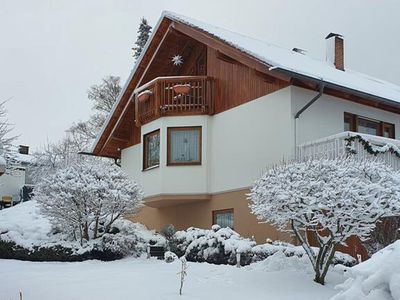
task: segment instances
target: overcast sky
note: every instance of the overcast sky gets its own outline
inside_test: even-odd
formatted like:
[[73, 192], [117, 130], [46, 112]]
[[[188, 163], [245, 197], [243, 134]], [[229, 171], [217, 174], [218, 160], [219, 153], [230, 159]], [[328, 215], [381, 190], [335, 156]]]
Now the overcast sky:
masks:
[[132, 47], [136, 39], [139, 21], [142, 16], [147, 17], [151, 25], [155, 25], [163, 10], [173, 11], [222, 27], [290, 48], [297, 47], [308, 50], [308, 55], [325, 60], [325, 35], [331, 31], [343, 34], [345, 38], [345, 61], [346, 67], [400, 84], [400, 61], [399, 57], [400, 39], [400, 1], [356, 0], [305, 0], [301, 1], [269, 0], [260, 1], [210, 0], [193, 1], [165, 0], [148, 0], [144, 1], [124, 0], [63, 1], [59, 0], [0, 0], [0, 100], [11, 98], [7, 105], [9, 121], [15, 125], [14, 133], [20, 135], [18, 142], [38, 149], [48, 141], [56, 141], [62, 137], [66, 129], [74, 122], [85, 119], [89, 116], [91, 105], [87, 99], [87, 88], [109, 74], [120, 76], [123, 84], [133, 66]]

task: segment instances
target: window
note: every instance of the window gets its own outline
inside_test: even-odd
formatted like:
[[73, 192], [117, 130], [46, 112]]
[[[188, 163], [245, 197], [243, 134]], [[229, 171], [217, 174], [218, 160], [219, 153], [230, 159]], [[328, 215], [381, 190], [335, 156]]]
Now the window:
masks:
[[358, 123], [357, 132], [373, 135], [380, 135], [379, 132], [380, 123], [372, 120], [360, 117], [358, 117]]
[[383, 122], [382, 125], [382, 136], [384, 137], [391, 138], [395, 138], [394, 125], [395, 124], [391, 124]]
[[344, 131], [351, 131], [380, 136], [383, 136], [389, 138], [395, 138], [395, 129], [394, 124], [379, 121], [349, 113], [344, 113]]
[[355, 115], [349, 113], [345, 113], [344, 116], [344, 131], [356, 131], [355, 124]]
[[145, 135], [143, 139], [144, 143], [143, 154], [144, 152], [143, 163], [143, 169], [145, 170], [154, 167], [159, 166], [160, 150], [160, 130], [156, 130]]
[[212, 212], [213, 220], [213, 225], [216, 224], [222, 227], [228, 227], [232, 229], [234, 229], [234, 215], [233, 208], [231, 209], [217, 210]]
[[201, 127], [174, 127], [172, 128], [168, 128], [167, 165], [201, 165]]

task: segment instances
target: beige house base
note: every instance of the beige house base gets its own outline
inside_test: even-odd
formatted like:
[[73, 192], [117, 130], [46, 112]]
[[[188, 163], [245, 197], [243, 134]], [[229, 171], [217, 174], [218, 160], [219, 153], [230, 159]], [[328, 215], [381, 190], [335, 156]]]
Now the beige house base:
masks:
[[[269, 224], [260, 224], [254, 215], [250, 211], [247, 198], [248, 188], [236, 191], [221, 193], [213, 195], [195, 196], [173, 196], [171, 195], [154, 197], [150, 199], [146, 199], [146, 204], [137, 215], [129, 217], [130, 220], [144, 224], [149, 228], [159, 231], [167, 224], [173, 224], [177, 230], [183, 230], [193, 226], [194, 227], [209, 229], [213, 224], [213, 211], [227, 209], [233, 209], [234, 215], [234, 230], [238, 232], [241, 236], [250, 238], [254, 237], [257, 243], [265, 243], [266, 239], [277, 240], [281, 240], [294, 243], [294, 238], [287, 233], [282, 233]], [[166, 207], [165, 203], [171, 204]]]

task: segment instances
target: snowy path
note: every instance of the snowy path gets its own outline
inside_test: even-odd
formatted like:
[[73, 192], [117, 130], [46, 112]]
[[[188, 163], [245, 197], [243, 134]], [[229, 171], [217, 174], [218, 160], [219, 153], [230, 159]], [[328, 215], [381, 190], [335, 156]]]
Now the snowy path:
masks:
[[332, 287], [343, 279], [340, 275], [334, 273], [329, 277], [327, 286], [321, 286], [312, 282], [312, 274], [303, 270], [266, 271], [256, 267], [237, 268], [230, 266], [223, 266], [195, 263], [189, 263], [188, 276], [184, 288], [184, 294], [181, 298], [178, 294], [179, 281], [177, 273], [180, 267], [180, 261], [169, 264], [162, 261], [129, 258], [123, 260], [111, 262], [90, 261], [73, 263], [48, 263], [26, 262], [11, 260], [0, 260], [0, 276], [1, 280], [0, 295], [0, 300], [17, 300], [19, 291], [23, 292], [24, 300], [68, 300], [77, 299], [81, 300], [102, 299], [197, 299], [255, 299], [314, 299], [319, 300], [328, 299], [337, 292]]

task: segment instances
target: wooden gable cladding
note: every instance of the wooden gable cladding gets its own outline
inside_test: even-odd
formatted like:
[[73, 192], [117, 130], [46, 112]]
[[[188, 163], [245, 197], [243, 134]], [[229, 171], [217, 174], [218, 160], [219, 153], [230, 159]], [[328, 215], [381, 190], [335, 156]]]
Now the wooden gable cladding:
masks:
[[[130, 99], [137, 85], [159, 46], [170, 30], [171, 20], [164, 18], [160, 23], [156, 33], [154, 35], [146, 52], [136, 68], [135, 72], [129, 80], [119, 99], [117, 104], [94, 148], [92, 152], [96, 155], [120, 158], [120, 151], [117, 149], [122, 149], [137, 139], [130, 136], [130, 134], [137, 136], [137, 133], [130, 133], [123, 143], [122, 142], [113, 138], [120, 130], [124, 131], [126, 128], [131, 127], [128, 115], [134, 115], [134, 106]], [[122, 135], [125, 137], [125, 131]]]
[[[277, 90], [288, 84], [271, 76], [267, 65], [220, 41], [202, 32], [187, 25], [164, 18], [156, 30], [150, 44], [122, 94], [118, 104], [97, 143], [93, 152], [97, 155], [120, 157], [120, 150], [126, 147], [140, 143], [141, 138], [140, 127], [134, 126], [135, 107], [133, 99], [135, 89], [158, 77], [173, 76], [209, 76], [216, 79], [215, 112], [220, 112], [236, 106]], [[184, 64], [179, 67], [173, 65], [171, 61], [172, 57], [178, 54], [182, 56]], [[288, 77], [282, 76], [288, 83]], [[210, 110], [214, 112], [214, 106]]]
[[[205, 45], [190, 37], [172, 28], [167, 34], [162, 43], [164, 44], [160, 47], [147, 68], [145, 74], [137, 86], [141, 86], [158, 77], [175, 76], [183, 75], [187, 76], [206, 75], [206, 62], [203, 63], [203, 69], [198, 63], [201, 57], [206, 58], [207, 49]], [[178, 66], [173, 64], [172, 59], [176, 55], [182, 56], [183, 64]]]
[[[299, 74], [283, 70], [272, 66], [201, 29], [187, 24], [167, 15], [160, 21], [155, 29], [148, 46], [139, 60], [134, 72], [129, 79], [117, 104], [98, 140], [93, 151], [95, 155], [114, 157], [120, 157], [120, 149], [141, 143], [141, 129], [134, 124], [135, 116], [134, 91], [154, 79], [160, 77], [185, 76], [203, 76], [212, 78], [215, 83], [215, 93], [213, 93], [213, 106], [208, 110], [214, 113], [219, 113], [284, 88], [292, 84], [311, 89], [318, 89], [316, 80], [308, 79], [295, 80]], [[362, 95], [358, 92], [332, 85], [325, 85], [324, 93], [363, 104], [398, 113], [398, 107], [371, 95], [367, 96]], [[174, 55], [181, 55], [184, 62], [181, 66], [176, 66], [170, 61]]]
[[215, 113], [219, 113], [276, 91], [289, 85], [289, 83], [271, 76], [263, 72], [258, 71], [219, 51], [208, 46], [207, 55], [207, 75], [217, 79], [217, 84], [215, 98]]

